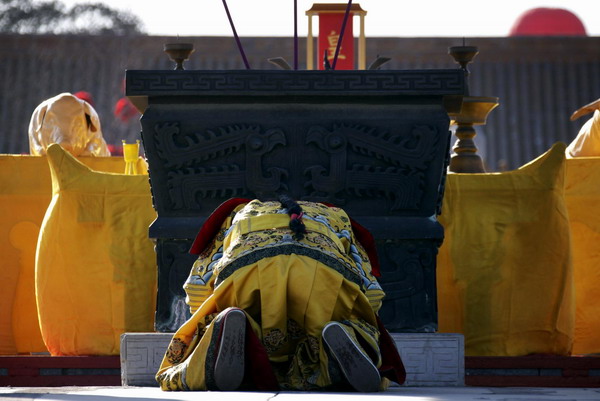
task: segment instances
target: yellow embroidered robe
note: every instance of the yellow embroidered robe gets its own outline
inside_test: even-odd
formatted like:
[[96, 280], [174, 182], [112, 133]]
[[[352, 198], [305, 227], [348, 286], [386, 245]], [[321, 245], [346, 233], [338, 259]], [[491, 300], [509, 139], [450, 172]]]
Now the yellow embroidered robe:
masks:
[[375, 316], [380, 307], [384, 294], [373, 275], [367, 254], [354, 237], [350, 220], [343, 210], [317, 203], [299, 202], [303, 209], [303, 219], [307, 232], [302, 239], [297, 238], [288, 227], [290, 219], [279, 202], [263, 202], [254, 200], [246, 204], [239, 205], [224, 222], [214, 241], [197, 259], [185, 284], [187, 300], [193, 315], [174, 335], [156, 377], [163, 390], [201, 390], [214, 389], [211, 371], [215, 358], [219, 319], [213, 319], [217, 314], [231, 306], [243, 309], [254, 332], [265, 348], [281, 389], [294, 390], [325, 389], [336, 384], [339, 378], [328, 362], [321, 338], [321, 330], [329, 321], [339, 321], [368, 344], [378, 367], [381, 362], [378, 346], [379, 335]]

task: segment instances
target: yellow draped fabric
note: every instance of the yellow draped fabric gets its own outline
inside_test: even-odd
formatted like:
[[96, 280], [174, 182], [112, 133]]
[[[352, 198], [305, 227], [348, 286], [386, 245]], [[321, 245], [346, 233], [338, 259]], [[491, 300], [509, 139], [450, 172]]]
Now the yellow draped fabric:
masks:
[[[35, 296], [34, 274], [36, 246], [40, 227], [52, 196], [52, 183], [48, 163], [46, 156], [12, 155], [0, 155], [0, 252], [3, 262], [0, 271], [0, 333], [0, 354], [15, 354], [47, 351], [42, 339], [38, 320]], [[125, 165], [122, 157], [98, 157], [84, 156], [77, 159], [94, 170], [116, 173], [124, 173]], [[138, 161], [138, 171], [147, 171], [146, 163], [141, 157]]]
[[567, 355], [571, 352], [574, 334], [574, 314], [573, 267], [571, 259], [569, 224], [564, 198], [565, 145], [558, 143], [551, 150], [530, 163], [515, 171], [493, 174], [448, 174], [442, 212], [440, 220], [445, 229], [445, 239], [438, 256], [438, 298], [440, 331], [464, 333], [465, 337], [465, 354], [481, 356], [513, 356], [540, 353]]
[[600, 353], [600, 293], [598, 289], [600, 282], [600, 212], [600, 157], [584, 157], [580, 158], [567, 159], [565, 198], [568, 210], [570, 227], [572, 239], [572, 253], [576, 299], [575, 328], [573, 354], [579, 354]]
[[342, 210], [314, 203], [301, 202], [307, 232], [302, 239], [293, 236], [288, 227], [290, 219], [278, 202], [254, 202], [240, 205], [224, 223], [214, 241], [198, 258], [184, 287], [188, 295], [187, 300], [194, 315], [175, 333], [156, 378], [164, 390], [200, 390], [213, 389], [210, 379], [211, 355], [215, 355], [216, 337], [212, 335], [219, 318], [212, 320], [214, 316], [232, 306], [243, 309], [255, 333], [264, 346], [280, 386], [285, 389], [302, 390], [325, 388], [334, 383], [328, 369], [328, 359], [321, 340], [321, 332], [326, 323], [341, 320], [350, 332], [362, 337], [378, 355], [378, 335], [375, 313], [381, 305], [383, 292], [370, 271], [370, 264], [366, 253], [354, 238], [348, 217]]
[[566, 150], [567, 157], [585, 157], [600, 156], [600, 110], [595, 110], [593, 115], [581, 128], [577, 136], [569, 145]]
[[90, 170], [55, 143], [46, 150], [52, 176], [53, 196], [41, 227], [36, 256], [35, 286], [38, 312], [43, 340], [52, 355], [113, 355], [119, 353], [120, 335], [125, 332], [152, 331], [155, 306], [156, 280], [156, 263], [153, 245], [148, 236], [148, 227], [156, 216], [151, 203], [150, 190], [147, 176], [102, 173]]

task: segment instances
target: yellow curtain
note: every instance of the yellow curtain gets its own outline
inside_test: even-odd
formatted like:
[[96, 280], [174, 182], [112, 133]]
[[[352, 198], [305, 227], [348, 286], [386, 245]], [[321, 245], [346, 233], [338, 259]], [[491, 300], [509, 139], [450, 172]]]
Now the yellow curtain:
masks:
[[[0, 155], [0, 252], [3, 261], [0, 271], [0, 333], [0, 354], [15, 354], [47, 351], [42, 339], [38, 320], [35, 296], [34, 281], [35, 251], [40, 227], [52, 195], [52, 182], [46, 156], [12, 155]], [[106, 172], [121, 173], [125, 172], [125, 163], [122, 157], [79, 157], [78, 160], [93, 169]], [[138, 161], [138, 171], [147, 171], [147, 165], [141, 157]]]
[[572, 251], [576, 299], [575, 330], [573, 353], [578, 354], [600, 353], [600, 293], [598, 289], [600, 282], [600, 212], [600, 157], [584, 157], [567, 159], [565, 197], [568, 210], [572, 242]]
[[465, 354], [481, 356], [512, 356], [542, 353], [570, 355], [573, 340], [574, 314], [573, 272], [570, 250], [569, 223], [564, 198], [565, 144], [557, 143], [548, 152], [518, 170], [504, 173], [482, 174], [448, 174], [442, 212], [440, 220], [445, 229], [445, 239], [438, 256], [438, 288], [439, 326], [441, 332], [456, 332], [465, 334]]
[[153, 331], [156, 285], [156, 263], [153, 245], [148, 236], [148, 227], [156, 216], [151, 204], [150, 190], [147, 176], [101, 173], [89, 169], [57, 145], [51, 145], [47, 150], [53, 185], [53, 196], [41, 226], [36, 255], [35, 285], [38, 313], [43, 340], [52, 355], [113, 355], [119, 353], [120, 335], [125, 332]]

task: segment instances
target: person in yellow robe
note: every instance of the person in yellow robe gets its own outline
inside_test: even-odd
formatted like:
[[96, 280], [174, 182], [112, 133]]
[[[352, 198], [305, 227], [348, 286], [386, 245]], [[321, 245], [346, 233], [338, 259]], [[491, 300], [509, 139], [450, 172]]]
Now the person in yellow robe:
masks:
[[[385, 389], [390, 379], [399, 383], [404, 382], [405, 372], [394, 344], [377, 316], [384, 294], [375, 277], [371, 261], [376, 259], [372, 237], [340, 208], [312, 202], [297, 202], [285, 196], [278, 201], [231, 199], [219, 207], [205, 222], [190, 251], [199, 255], [184, 286], [192, 316], [174, 335], [155, 378], [163, 390], [218, 390], [227, 391], [239, 389], [274, 390], [352, 390], [370, 392]], [[357, 229], [368, 250], [357, 239]]]

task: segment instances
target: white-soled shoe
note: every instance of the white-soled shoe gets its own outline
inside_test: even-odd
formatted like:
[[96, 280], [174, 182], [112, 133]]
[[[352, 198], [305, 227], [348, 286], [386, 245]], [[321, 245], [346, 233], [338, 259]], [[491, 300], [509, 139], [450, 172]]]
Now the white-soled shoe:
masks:
[[238, 309], [234, 309], [226, 313], [224, 318], [221, 338], [214, 370], [214, 377], [216, 386], [222, 391], [233, 391], [239, 388], [242, 383], [244, 376], [244, 356], [246, 321], [246, 317], [243, 311]]
[[333, 357], [338, 363], [343, 375], [351, 386], [358, 392], [375, 392], [380, 390], [380, 386], [381, 378], [377, 368], [368, 356], [340, 324], [336, 322], [330, 322], [324, 328], [322, 334], [323, 339]]

